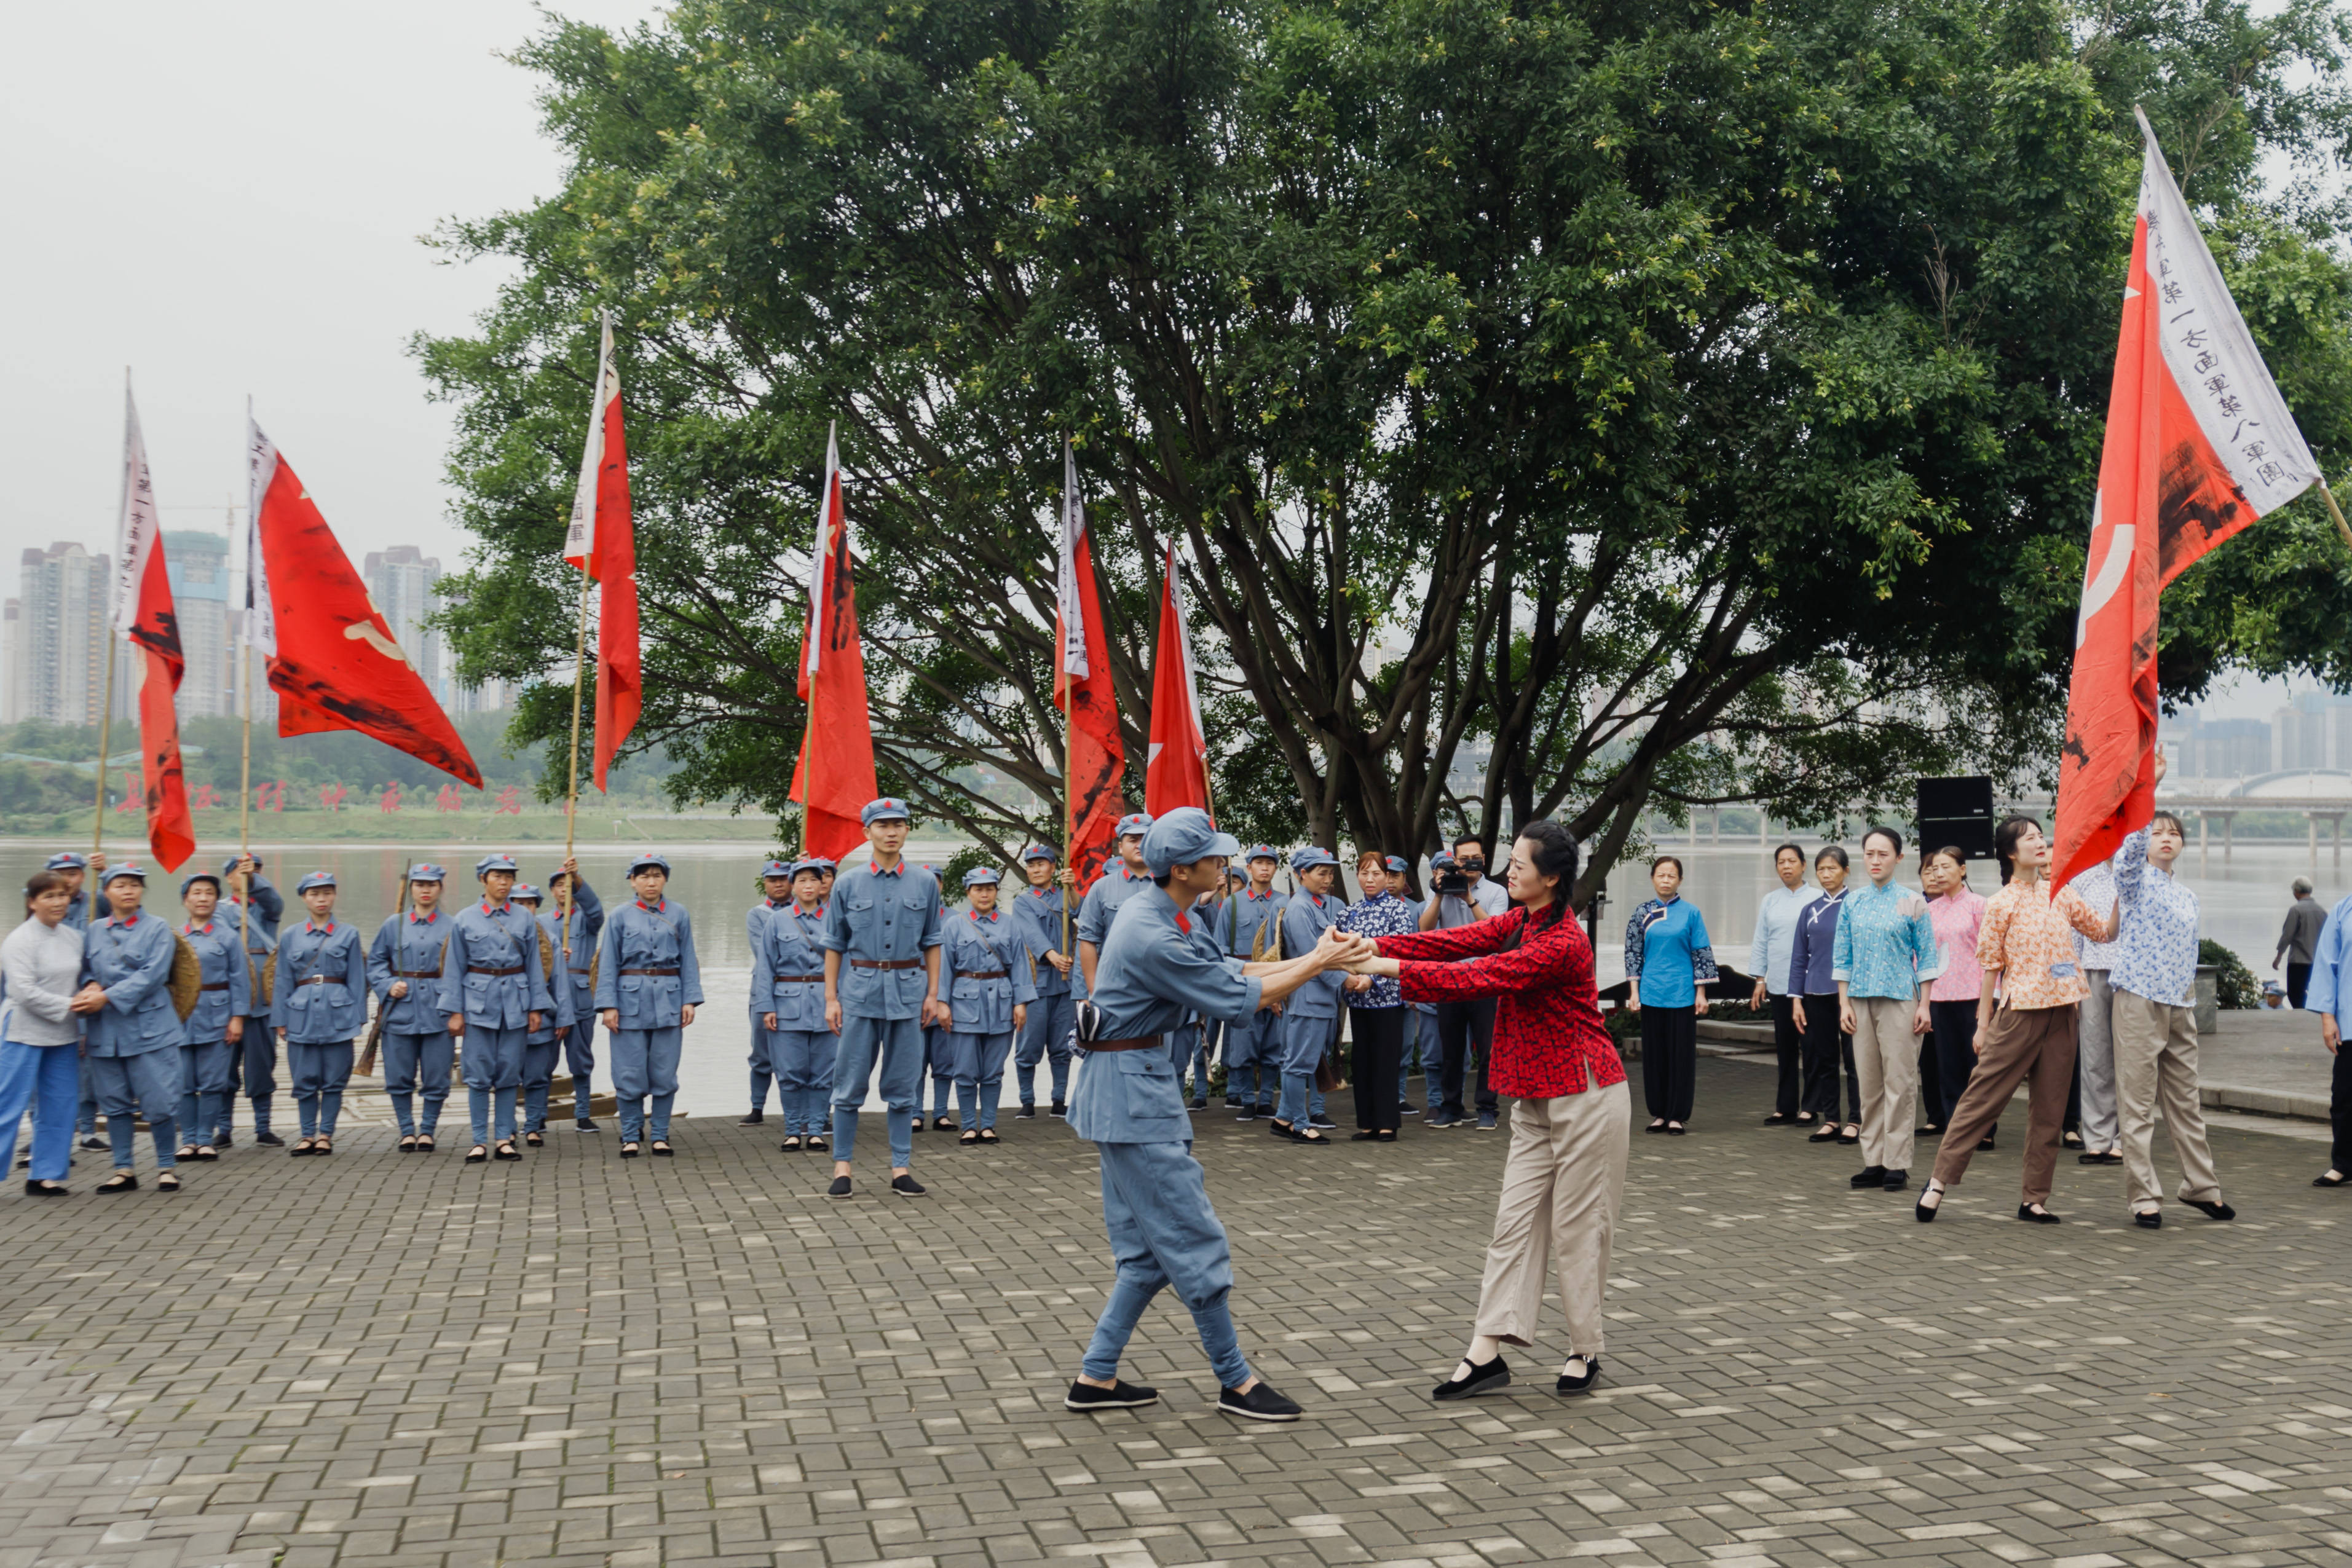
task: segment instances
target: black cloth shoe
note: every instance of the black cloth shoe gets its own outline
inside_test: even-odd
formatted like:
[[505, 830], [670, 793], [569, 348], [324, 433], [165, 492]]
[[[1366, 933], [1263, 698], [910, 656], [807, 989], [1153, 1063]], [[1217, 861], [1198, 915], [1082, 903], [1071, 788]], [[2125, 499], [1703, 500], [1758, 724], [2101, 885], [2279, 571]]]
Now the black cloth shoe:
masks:
[[829, 1186], [826, 1196], [831, 1198], [846, 1198], [852, 1195], [852, 1180], [847, 1175], [835, 1176]]
[[256, 1132], [255, 1142], [258, 1145], [266, 1146], [283, 1146], [284, 1140], [270, 1131], [265, 1129]]
[[110, 1149], [110, 1141], [107, 1138], [92, 1134], [82, 1135], [79, 1141], [79, 1148], [87, 1151], [107, 1151]]
[[1037, 1113], [1034, 1103], [1024, 1102], [1013, 1113], [1013, 1119], [1034, 1119]]
[[1888, 1169], [1884, 1181], [1884, 1189], [1890, 1192], [1900, 1192], [1907, 1189], [1907, 1169]]
[[1556, 1381], [1556, 1393], [1562, 1395], [1575, 1395], [1590, 1392], [1596, 1383], [1601, 1362], [1598, 1356], [1570, 1357], [1583, 1360], [1586, 1369], [1581, 1377], [1574, 1376], [1564, 1371]]
[[2181, 1199], [2188, 1205], [2204, 1213], [2212, 1219], [2223, 1221], [2232, 1220], [2237, 1216], [2234, 1207], [2225, 1202], [2190, 1199]]
[[1255, 1113], [1253, 1107], [1245, 1105], [1240, 1107], [1234, 1119], [1240, 1123], [1249, 1123], [1255, 1119]]
[[1115, 1380], [1115, 1386], [1107, 1389], [1074, 1381], [1065, 1397], [1065, 1408], [1075, 1411], [1143, 1407], [1157, 1404], [1160, 1398], [1156, 1389]]
[[2062, 1218], [2048, 1210], [2046, 1207], [2037, 1211], [2031, 1204], [2021, 1204], [2018, 1210], [2018, 1218], [2021, 1221], [2046, 1225], [2062, 1223]]
[[761, 1107], [751, 1110], [749, 1113], [739, 1121], [738, 1124], [746, 1126], [760, 1125], [763, 1124], [765, 1111]]
[[1050, 1115], [1056, 1118], [1066, 1118], [1066, 1102], [1056, 1100], [1052, 1103], [1050, 1108]]
[[62, 1186], [50, 1186], [38, 1180], [27, 1179], [25, 1185], [27, 1195], [43, 1197], [58, 1197], [69, 1196], [69, 1190]]
[[924, 1197], [928, 1190], [914, 1179], [910, 1174], [895, 1176], [890, 1185], [892, 1194], [904, 1197]]
[[1229, 1388], [1220, 1389], [1219, 1408], [1228, 1414], [1246, 1418], [1270, 1422], [1296, 1422], [1303, 1413], [1299, 1406], [1275, 1391], [1269, 1385], [1261, 1379], [1245, 1396]]
[[1190, 1101], [1189, 1110], [1195, 1112], [1206, 1111], [1209, 1107], [1209, 1103], [1205, 1096]]
[[2332, 1188], [2352, 1185], [2352, 1176], [2348, 1176], [2331, 1170], [2313, 1179], [2311, 1185], [2316, 1187]]
[[1349, 1135], [1350, 1142], [1364, 1142], [1374, 1141], [1380, 1134], [1374, 1130], [1360, 1130]]
[[118, 1171], [93, 1190], [102, 1195], [110, 1195], [137, 1191], [140, 1184], [135, 1176], [129, 1172]]
[[1976, 1146], [1978, 1152], [1990, 1152], [1994, 1150], [1996, 1146], [1996, 1140], [1993, 1134], [1988, 1133]]
[[1884, 1186], [1888, 1175], [1886, 1168], [1882, 1166], [1871, 1166], [1857, 1173], [1850, 1178], [1850, 1187], [1859, 1189]]
[[2160, 1209], [2144, 1212], [2134, 1211], [2133, 1218], [2135, 1225], [2140, 1228], [2152, 1229], [2160, 1228], [2162, 1224], [2162, 1217]]
[[600, 1132], [598, 1124], [590, 1117], [577, 1117], [574, 1124], [576, 1132]]
[[[1493, 1111], [1483, 1111], [1479, 1114], [1474, 1130], [1496, 1130], [1497, 1126], [1497, 1113]], [[1669, 1127], [1669, 1134], [1679, 1134], [1684, 1130], [1678, 1127]]]
[[1834, 1124], [1824, 1124], [1808, 1136], [1807, 1142], [1816, 1144], [1837, 1142], [1839, 1135], [1837, 1128]]
[[1458, 1379], [1451, 1378], [1432, 1389], [1431, 1396], [1434, 1401], [1444, 1402], [1461, 1399], [1502, 1388], [1510, 1383], [1510, 1373], [1506, 1359], [1499, 1354], [1487, 1363], [1472, 1366], [1469, 1376]]
[[1327, 1115], [1322, 1113], [1311, 1113], [1308, 1119], [1308, 1125], [1316, 1129], [1325, 1131], [1336, 1131], [1337, 1124]]

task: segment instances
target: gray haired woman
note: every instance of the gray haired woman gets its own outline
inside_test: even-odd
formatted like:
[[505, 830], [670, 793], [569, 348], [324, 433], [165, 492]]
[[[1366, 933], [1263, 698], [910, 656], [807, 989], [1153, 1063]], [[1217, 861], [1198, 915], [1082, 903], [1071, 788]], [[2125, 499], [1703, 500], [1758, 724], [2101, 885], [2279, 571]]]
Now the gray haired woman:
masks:
[[103, 997], [80, 983], [85, 936], [68, 922], [74, 894], [65, 876], [47, 870], [35, 874], [26, 885], [26, 919], [0, 944], [0, 972], [5, 972], [5, 1029], [0, 1029], [0, 1171], [12, 1163], [18, 1126], [29, 1103], [36, 1119], [27, 1194], [37, 1197], [65, 1197], [79, 1072], [80, 1016], [104, 1005]]

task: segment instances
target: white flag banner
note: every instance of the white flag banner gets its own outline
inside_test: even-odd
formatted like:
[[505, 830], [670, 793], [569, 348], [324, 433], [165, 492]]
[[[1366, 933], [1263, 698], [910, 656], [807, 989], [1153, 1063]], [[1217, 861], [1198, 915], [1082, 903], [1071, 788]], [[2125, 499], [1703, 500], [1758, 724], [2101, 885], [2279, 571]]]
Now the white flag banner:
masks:
[[2220, 462], [2259, 518], [2293, 499], [2319, 479], [2319, 469], [2284, 401], [2142, 113], [2144, 160], [2139, 211], [2147, 225], [2147, 271], [2158, 296], [2154, 316], [2160, 324], [2160, 351], [2170, 378]]
[[832, 595], [830, 578], [834, 561], [833, 541], [835, 524], [845, 528], [845, 515], [837, 451], [837, 424], [829, 424], [827, 449], [815, 536], [813, 546], [808, 632], [804, 640], [804, 674], [813, 675], [820, 668], [822, 649], [830, 631], [827, 616]]
[[114, 558], [110, 616], [115, 631], [127, 637], [138, 629], [142, 579], [160, 545], [160, 527], [142, 433], [126, 372], [126, 410], [122, 486]]
[[604, 313], [594, 401], [593, 400], [562, 553], [567, 563], [586, 571], [594, 555], [599, 477], [605, 445], [605, 423], [608, 412], [621, 395], [617, 370], [614, 362], [614, 339], [610, 312]]
[[1060, 549], [1057, 590], [1057, 604], [1062, 639], [1060, 676], [1082, 681], [1090, 675], [1087, 649], [1087, 632], [1077, 573], [1079, 554], [1087, 528], [1075, 465], [1074, 446], [1065, 438], [1065, 486], [1060, 510]]
[[273, 481], [278, 465], [278, 449], [254, 421], [249, 406], [247, 444], [249, 497], [246, 539], [244, 643], [268, 661], [278, 653], [274, 608], [260, 532], [261, 505]]

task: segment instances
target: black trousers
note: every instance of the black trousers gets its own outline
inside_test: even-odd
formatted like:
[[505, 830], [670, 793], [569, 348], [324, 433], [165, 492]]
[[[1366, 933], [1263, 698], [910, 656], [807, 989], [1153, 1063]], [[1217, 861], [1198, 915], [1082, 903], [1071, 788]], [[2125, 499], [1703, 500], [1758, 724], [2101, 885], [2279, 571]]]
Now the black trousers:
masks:
[[1694, 1107], [1696, 1064], [1696, 1008], [1663, 1008], [1644, 1006], [1640, 1011], [1645, 1102], [1650, 1116], [1677, 1123], [1688, 1123]]
[[1476, 1001], [1438, 1004], [1436, 1015], [1441, 1044], [1441, 1088], [1444, 1095], [1443, 1113], [1447, 1118], [1459, 1119], [1465, 1115], [1464, 1087], [1466, 1062], [1471, 1060], [1471, 1048], [1475, 1045], [1475, 1104], [1481, 1113], [1496, 1112], [1499, 1102], [1488, 1083], [1487, 1069], [1496, 1005], [1492, 998], [1484, 998]]
[[1400, 1126], [1399, 1084], [1403, 1028], [1407, 1009], [1402, 1007], [1362, 1008], [1349, 1007], [1352, 1044], [1352, 1063], [1356, 1121], [1360, 1131], [1393, 1131]]
[[2290, 1006], [2297, 1010], [2303, 1008], [2312, 965], [2289, 961], [2286, 966], [2286, 989]]
[[1861, 1094], [1855, 1072], [1852, 1038], [1839, 1030], [1839, 999], [1834, 993], [1804, 996], [1806, 1020], [1802, 1044], [1803, 1088], [1801, 1108], [1832, 1123], [1839, 1120], [1840, 1068], [1843, 1063], [1848, 1106], [1846, 1121], [1858, 1123], [1861, 1116]]
[[1921, 1124], [1931, 1124], [1939, 1129], [1945, 1124], [1947, 1115], [1943, 1109], [1947, 1100], [1941, 1085], [1939, 1065], [1933, 1030], [1919, 1038], [1917, 1061], [1920, 1082], [1916, 1101]]
[[[1931, 1039], [1942, 1099], [1931, 1107], [1937, 1124], [1948, 1127], [1974, 1070], [1977, 1058], [1973, 1041], [1978, 1004], [1974, 1000], [1930, 1001]], [[1923, 1089], [1922, 1106], [1930, 1106]], [[1997, 1121], [1990, 1131], [1998, 1132]]]
[[1777, 1062], [1775, 1113], [1792, 1117], [1800, 1112], [1801, 1084], [1801, 1033], [1795, 1027], [1791, 995], [1771, 995], [1769, 999], [1773, 1026]]
[[2347, 1041], [2335, 1053], [2331, 1088], [2331, 1116], [2333, 1134], [2331, 1166], [2341, 1174], [2352, 1175], [2352, 1041]]

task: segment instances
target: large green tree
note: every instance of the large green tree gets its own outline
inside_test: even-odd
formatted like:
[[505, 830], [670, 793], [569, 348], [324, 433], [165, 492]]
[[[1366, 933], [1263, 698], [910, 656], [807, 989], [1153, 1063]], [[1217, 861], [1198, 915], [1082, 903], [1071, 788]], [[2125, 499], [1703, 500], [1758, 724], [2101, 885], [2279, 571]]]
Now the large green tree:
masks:
[[[427, 373], [462, 409], [454, 470], [479, 544], [455, 641], [471, 674], [542, 683], [519, 721], [527, 739], [567, 732], [572, 591], [556, 559], [604, 307], [621, 322], [647, 638], [645, 743], [684, 759], [675, 788], [781, 812], [802, 716], [793, 689], [818, 461], [836, 420], [862, 556], [860, 599], [885, 780], [1000, 847], [1051, 826], [982, 791], [983, 779], [1058, 798], [1050, 511], [1069, 434], [1087, 490], [1131, 754], [1140, 758], [1161, 548], [1179, 543], [1204, 631], [1222, 805], [1245, 832], [1426, 849], [1454, 824], [1562, 814], [1606, 870], [1650, 808], [1754, 800], [1803, 821], [1958, 764], [2010, 768], [2045, 750], [2059, 716], [2137, 167], [2137, 99], [2216, 218], [2292, 398], [2345, 385], [2352, 292], [2324, 239], [2335, 214], [2305, 186], [2261, 196], [2263, 159], [2312, 170], [2346, 141], [2342, 18], [2308, 0], [2260, 22], [2234, 1], [2120, 0], [2077, 11], [2056, 0], [682, 0], [661, 23], [625, 36], [558, 20], [523, 50], [571, 168], [556, 196], [445, 234], [455, 255], [509, 257], [518, 273], [472, 337], [420, 340]], [[2232, 661], [2352, 671], [2347, 565], [2300, 516], [2227, 547], [2182, 597], [2181, 690]], [[2352, 438], [2337, 402], [2306, 427], [2324, 458]]]

